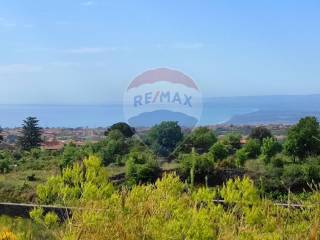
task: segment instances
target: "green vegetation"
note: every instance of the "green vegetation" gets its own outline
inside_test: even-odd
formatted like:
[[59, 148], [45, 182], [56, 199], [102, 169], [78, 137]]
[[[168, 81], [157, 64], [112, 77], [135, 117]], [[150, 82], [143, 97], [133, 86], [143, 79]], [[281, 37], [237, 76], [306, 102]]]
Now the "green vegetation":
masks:
[[180, 141], [182, 140], [183, 136], [181, 128], [178, 124], [177, 122], [163, 122], [158, 125], [156, 125], [150, 129], [146, 137], [146, 141], [147, 143], [156, 154], [167, 157], [168, 156], [174, 151]]
[[0, 216], [0, 240], [32, 240], [30, 239], [40, 240], [44, 239], [49, 240], [53, 240], [57, 239], [55, 233], [51, 231], [47, 228], [42, 225], [40, 225], [36, 223], [29, 219], [16, 218], [12, 218], [5, 216]]
[[[44, 214], [41, 209], [36, 209], [30, 213], [34, 221], [44, 225], [51, 229], [59, 239], [86, 239], [90, 240], [133, 239], [226, 239], [317, 239], [319, 235], [319, 224], [320, 208], [317, 204], [320, 199], [320, 193], [315, 191], [303, 201], [298, 201], [305, 206], [301, 209], [278, 207], [265, 198], [261, 198], [257, 189], [249, 178], [230, 180], [220, 188], [189, 188], [187, 184], [182, 183], [176, 175], [167, 175], [160, 179], [154, 184], [134, 186], [131, 190], [125, 189], [117, 190], [107, 183], [104, 178], [97, 177], [103, 171], [99, 165], [99, 160], [93, 157], [84, 160], [84, 168], [90, 166], [89, 173], [86, 178], [78, 179], [79, 165], [75, 165], [64, 173], [62, 177], [55, 178], [56, 185], [50, 180], [44, 185], [39, 187], [39, 198], [45, 202], [55, 201], [69, 203], [80, 207], [73, 211], [73, 217], [62, 227], [58, 228], [56, 223], [57, 219], [53, 213]], [[225, 206], [214, 202], [214, 199], [225, 200]], [[83, 191], [74, 188], [78, 185], [83, 186]], [[70, 198], [65, 193], [77, 193]]]
[[38, 120], [34, 117], [28, 117], [24, 122], [22, 126], [21, 136], [19, 136], [18, 140], [18, 144], [22, 150], [23, 150], [27, 151], [40, 146], [42, 141], [41, 136], [42, 129], [38, 126], [38, 124], [39, 120]]
[[266, 128], [267, 127], [260, 126], [255, 128], [251, 131], [250, 136], [250, 138], [253, 139], [257, 140], [261, 142], [265, 139], [268, 138], [272, 137], [272, 135], [271, 131]]
[[135, 133], [135, 129], [132, 127], [131, 127], [126, 123], [121, 122], [119, 123], [114, 124], [106, 131], [105, 135], [108, 136], [108, 135], [111, 131], [116, 130], [120, 131], [123, 135], [124, 136], [127, 138], [128, 138], [132, 137]]
[[320, 134], [319, 123], [315, 117], [307, 117], [302, 119], [301, 119], [299, 123], [290, 129], [288, 134], [288, 138], [285, 144], [285, 149], [287, 154], [293, 157], [293, 161], [297, 158], [301, 161], [310, 156], [318, 155], [320, 152]]
[[[66, 144], [62, 150], [52, 151], [40, 149], [39, 134], [41, 130], [35, 118], [29, 118], [25, 122], [22, 136], [19, 140], [19, 147], [13, 150], [0, 150], [0, 201], [23, 202], [35, 202], [43, 204], [55, 204], [82, 208], [73, 211], [72, 218], [64, 224], [59, 224], [56, 214], [36, 209], [30, 214], [34, 221], [33, 225], [38, 226], [49, 232], [52, 239], [292, 239], [318, 239], [320, 230], [319, 206], [313, 206], [319, 201], [320, 165], [320, 129], [317, 118], [307, 116], [289, 130], [287, 139], [281, 142], [267, 129], [263, 127], [254, 128], [248, 137], [233, 133], [217, 137], [211, 129], [203, 126], [185, 134], [176, 122], [164, 122], [139, 135], [146, 141], [144, 145], [135, 134], [135, 130], [125, 123], [115, 124], [108, 129], [104, 140], [79, 146], [72, 143]], [[303, 204], [309, 206], [301, 209], [285, 208], [273, 205], [271, 201]], [[3, 226], [11, 230], [21, 239], [29, 239], [18, 234], [22, 231], [7, 224]], [[224, 206], [213, 201], [214, 199], [226, 201]], [[34, 134], [38, 135], [37, 140], [33, 139]]]

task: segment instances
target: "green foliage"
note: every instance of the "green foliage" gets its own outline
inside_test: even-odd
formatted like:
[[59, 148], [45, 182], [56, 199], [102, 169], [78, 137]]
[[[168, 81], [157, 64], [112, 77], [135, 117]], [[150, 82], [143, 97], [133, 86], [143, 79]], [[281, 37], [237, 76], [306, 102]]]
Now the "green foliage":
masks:
[[[319, 233], [319, 225], [318, 220], [320, 209], [318, 205], [312, 208], [298, 209], [288, 209], [275, 206], [267, 200], [263, 200], [259, 197], [258, 192], [249, 178], [230, 180], [220, 189], [212, 190], [205, 188], [197, 188], [186, 190], [185, 186], [175, 175], [169, 175], [158, 181], [153, 185], [145, 185], [135, 186], [130, 190], [123, 190], [116, 192], [108, 199], [102, 202], [89, 202], [84, 204], [82, 209], [74, 212], [72, 220], [66, 223], [65, 230], [61, 239], [68, 240], [82, 239], [91, 240], [104, 240], [119, 239], [128, 240], [151, 239], [157, 240], [200, 239], [222, 239], [227, 240], [240, 239], [316, 239]], [[320, 200], [320, 193], [315, 193], [303, 203], [313, 204]], [[224, 207], [211, 201], [219, 196], [228, 203]], [[311, 238], [312, 234], [316, 237]]]
[[190, 182], [205, 183], [205, 180], [206, 176], [211, 178], [214, 172], [214, 162], [213, 158], [209, 155], [207, 154], [203, 154], [201, 155], [195, 152], [193, 152], [189, 154], [180, 154], [178, 159], [179, 165], [179, 173], [183, 178], [188, 180]]
[[228, 181], [222, 188], [220, 192], [221, 196], [226, 202], [226, 203], [241, 204], [245, 204], [250, 205], [255, 203], [259, 200], [259, 196], [257, 191], [252, 180], [251, 181], [248, 177], [244, 177], [246, 178], [242, 179], [238, 178], [234, 180], [228, 180]]
[[0, 161], [0, 173], [4, 174], [9, 172], [11, 170], [10, 165], [10, 161], [7, 159], [3, 159], [1, 160]]
[[316, 155], [320, 153], [320, 134], [319, 123], [315, 117], [306, 117], [301, 119], [298, 124], [294, 126], [289, 130], [288, 135], [287, 141], [285, 143], [285, 150], [287, 154], [295, 159], [296, 157], [303, 161], [306, 157]]
[[239, 134], [234, 133], [230, 133], [225, 136], [222, 141], [223, 143], [226, 147], [229, 155], [234, 154], [237, 150], [241, 148], [241, 135]]
[[260, 146], [259, 142], [253, 139], [249, 139], [247, 143], [245, 144], [243, 148], [246, 153], [247, 153], [247, 157], [250, 159], [252, 159], [257, 158], [260, 154]]
[[263, 126], [261, 126], [253, 128], [250, 134], [250, 138], [254, 139], [260, 142], [264, 141], [262, 140], [266, 138], [271, 138], [272, 136], [272, 134], [270, 130]]
[[13, 158], [12, 154], [9, 151], [3, 150], [1, 151], [0, 152], [0, 173], [8, 173], [11, 169], [10, 165], [13, 163]]
[[210, 148], [213, 144], [217, 142], [217, 138], [211, 129], [210, 129], [206, 127], [200, 127], [198, 128], [197, 128], [188, 135], [187, 135], [182, 148], [182, 151], [186, 153], [190, 153], [192, 149], [193, 148], [194, 148], [200, 153], [204, 153], [208, 152]]
[[[16, 240], [14, 239], [21, 240], [39, 240], [54, 240], [59, 239], [54, 236], [56, 236], [55, 231], [59, 231], [59, 227], [58, 227], [54, 229], [48, 229], [45, 225], [34, 223], [31, 219], [16, 218], [5, 216], [0, 216], [0, 239], [3, 240]], [[17, 237], [15, 238], [5, 238], [3, 239], [1, 238], [3, 231], [9, 231], [13, 233]]]
[[116, 130], [121, 132], [124, 137], [128, 138], [132, 137], [135, 133], [135, 129], [134, 128], [129, 126], [128, 124], [123, 122], [119, 122], [119, 123], [114, 124], [109, 128], [108, 129], [105, 133], [106, 136], [109, 136], [110, 132]]
[[46, 183], [38, 186], [37, 189], [38, 203], [51, 204], [56, 203], [66, 205], [77, 203], [77, 200], [96, 199], [105, 199], [113, 192], [113, 188], [110, 183], [109, 184], [106, 170], [101, 165], [101, 160], [95, 156], [90, 156], [84, 160], [82, 164], [78, 163], [64, 169], [61, 176], [50, 177]]
[[127, 156], [126, 167], [126, 176], [128, 183], [133, 184], [152, 182], [155, 182], [158, 177], [160, 176], [161, 172], [160, 166], [159, 165], [154, 155], [148, 152], [140, 152], [132, 151], [134, 152], [130, 152]]
[[276, 139], [272, 138], [264, 138], [262, 142], [261, 151], [262, 157], [266, 163], [269, 163], [272, 157], [274, 157], [276, 154], [281, 152], [282, 150], [282, 146]]
[[238, 167], [239, 167], [243, 166], [245, 162], [248, 158], [248, 154], [246, 150], [247, 149], [241, 148], [243, 149], [239, 149], [236, 153], [235, 156], [236, 154], [236, 162]]
[[165, 121], [157, 125], [156, 125], [150, 129], [146, 137], [146, 141], [148, 145], [152, 148], [155, 153], [166, 157], [170, 155], [176, 147], [178, 143], [182, 140], [183, 136], [181, 129], [177, 122], [169, 121]]
[[22, 126], [21, 136], [18, 137], [18, 144], [22, 150], [28, 151], [32, 149], [33, 148], [39, 148], [42, 142], [41, 136], [42, 132], [42, 128], [38, 126], [39, 121], [37, 118], [33, 117], [28, 117], [24, 122]]
[[74, 144], [72, 143], [68, 143], [63, 149], [62, 156], [61, 154], [60, 167], [62, 168], [66, 168], [64, 167], [70, 166], [74, 163], [81, 160], [88, 155], [88, 154]]
[[293, 190], [300, 189], [306, 186], [306, 181], [303, 169], [300, 165], [296, 164], [292, 164], [292, 165], [285, 166], [283, 174], [281, 179], [285, 187]]
[[36, 224], [41, 225], [49, 229], [53, 229], [58, 227], [59, 218], [58, 217], [55, 212], [49, 212], [45, 214], [44, 215], [44, 210], [41, 208], [35, 208], [29, 213], [30, 217]]
[[260, 153], [260, 145], [257, 140], [251, 139], [249, 139], [247, 143], [240, 149], [236, 152], [236, 160], [237, 164], [239, 167], [243, 166], [246, 160], [250, 159], [254, 159], [258, 157]]
[[220, 161], [224, 159], [228, 156], [228, 151], [226, 146], [221, 142], [216, 142], [210, 149], [209, 151], [215, 161]]

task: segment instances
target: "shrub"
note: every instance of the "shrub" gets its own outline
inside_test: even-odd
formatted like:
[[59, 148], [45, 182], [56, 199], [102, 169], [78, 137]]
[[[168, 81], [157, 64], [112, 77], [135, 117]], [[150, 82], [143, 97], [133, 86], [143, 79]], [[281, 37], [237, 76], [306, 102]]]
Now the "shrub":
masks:
[[210, 149], [210, 151], [209, 151], [215, 161], [220, 161], [224, 159], [228, 156], [228, 151], [225, 145], [220, 142], [218, 142], [214, 144]]
[[201, 155], [195, 152], [188, 154], [180, 154], [178, 159], [179, 165], [179, 173], [183, 178], [189, 180], [187, 181], [192, 182], [194, 181], [200, 183], [198, 182], [204, 183], [205, 181], [206, 176], [209, 177], [213, 176], [214, 170], [214, 162], [213, 158], [209, 155], [207, 154], [203, 154]]
[[276, 154], [281, 152], [282, 151], [282, 147], [280, 143], [278, 143], [276, 139], [272, 138], [264, 138], [262, 142], [261, 153], [263, 158], [266, 163], [269, 163], [272, 157], [274, 157]]
[[159, 165], [154, 155], [148, 152], [132, 152], [128, 154], [126, 164], [126, 175], [127, 181], [131, 184], [144, 183], [151, 182], [155, 182], [157, 178], [161, 175], [161, 170]]

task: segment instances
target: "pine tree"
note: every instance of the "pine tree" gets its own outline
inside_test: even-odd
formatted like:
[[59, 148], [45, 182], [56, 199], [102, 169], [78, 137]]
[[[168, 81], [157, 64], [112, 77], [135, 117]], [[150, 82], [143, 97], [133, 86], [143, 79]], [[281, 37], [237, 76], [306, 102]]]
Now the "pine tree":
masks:
[[18, 137], [18, 144], [22, 150], [30, 151], [32, 148], [36, 148], [40, 147], [42, 141], [41, 136], [42, 132], [42, 128], [38, 126], [38, 124], [39, 120], [37, 118], [33, 117], [28, 117], [24, 122], [22, 126], [21, 136]]

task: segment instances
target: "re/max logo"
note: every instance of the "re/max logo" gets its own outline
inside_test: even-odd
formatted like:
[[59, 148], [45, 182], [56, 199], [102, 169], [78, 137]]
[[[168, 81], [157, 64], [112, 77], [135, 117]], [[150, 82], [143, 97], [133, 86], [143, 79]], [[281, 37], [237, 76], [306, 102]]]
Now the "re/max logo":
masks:
[[180, 92], [170, 93], [170, 91], [162, 92], [164, 91], [158, 91], [154, 93], [152, 92], [146, 92], [145, 94], [139, 95], [134, 96], [134, 107], [155, 103], [167, 103], [178, 104], [187, 106], [192, 107], [191, 101], [193, 97], [185, 94], [182, 94], [178, 93]]

